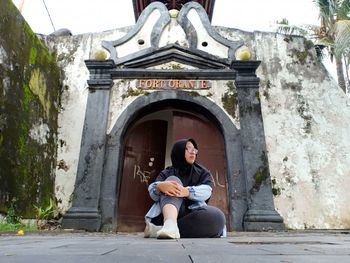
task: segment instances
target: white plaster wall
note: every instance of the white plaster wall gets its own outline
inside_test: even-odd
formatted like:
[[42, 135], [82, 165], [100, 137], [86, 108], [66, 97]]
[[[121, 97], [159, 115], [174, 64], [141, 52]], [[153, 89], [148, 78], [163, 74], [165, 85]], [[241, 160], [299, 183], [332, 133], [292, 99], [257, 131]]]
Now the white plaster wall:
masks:
[[87, 85], [88, 73], [87, 69], [84, 65], [84, 59], [88, 59], [91, 46], [91, 35], [82, 35], [74, 37], [63, 37], [55, 40], [55, 45], [51, 44], [57, 53], [58, 63], [63, 69], [62, 75], [63, 77], [63, 92], [61, 98], [61, 107], [58, 119], [58, 137], [57, 162], [55, 184], [55, 192], [58, 202], [59, 208], [64, 211], [70, 206], [71, 196], [74, 189], [74, 185], [78, 161], [82, 129], [84, 119], [87, 95]]
[[[298, 37], [290, 37], [274, 33], [258, 32], [251, 33], [240, 31], [246, 42], [252, 50], [253, 57], [262, 62], [256, 73], [261, 80], [260, 94], [271, 176], [275, 193], [275, 206], [284, 219], [287, 227], [293, 229], [315, 228], [320, 229], [350, 228], [350, 209], [348, 203], [350, 199], [348, 188], [350, 180], [350, 100], [337, 85], [334, 79], [330, 77], [324, 66], [316, 60], [316, 54], [313, 48], [309, 49], [305, 39]], [[228, 39], [235, 30], [219, 29]], [[307, 49], [309, 53], [305, 60], [301, 59], [301, 53]]]
[[61, 106], [58, 118], [58, 133], [57, 162], [55, 184], [55, 194], [58, 201], [58, 208], [63, 212], [67, 210], [71, 205], [71, 200], [76, 176], [79, 157], [81, 138], [85, 114], [88, 91], [87, 81], [89, 78], [89, 73], [85, 65], [84, 60], [93, 58], [96, 51], [101, 49], [101, 40], [113, 40], [124, 36], [129, 28], [124, 28], [119, 30], [114, 30], [93, 34], [88, 34], [66, 37], [47, 37], [46, 43], [50, 50], [57, 54], [57, 60], [59, 65], [62, 69], [62, 83], [63, 91], [61, 97]]
[[293, 48], [305, 50], [305, 41], [301, 38], [293, 38], [289, 40], [283, 36], [275, 34], [267, 34], [255, 32], [255, 48], [257, 59], [266, 62], [258, 69], [258, 74], [261, 79], [262, 108], [271, 175], [276, 182], [275, 186], [281, 193], [275, 197], [275, 204], [289, 228], [350, 228], [350, 209], [348, 203], [350, 199], [350, 192], [348, 188], [350, 181], [350, 100], [330, 77], [322, 65], [311, 58], [317, 56], [312, 48], [313, 55], [309, 55], [304, 65], [300, 65], [300, 60], [290, 52]]

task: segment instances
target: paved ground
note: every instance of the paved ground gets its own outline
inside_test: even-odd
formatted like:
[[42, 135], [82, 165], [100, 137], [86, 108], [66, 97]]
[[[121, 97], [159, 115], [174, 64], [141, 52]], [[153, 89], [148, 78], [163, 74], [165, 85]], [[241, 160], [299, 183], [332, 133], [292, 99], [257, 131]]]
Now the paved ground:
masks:
[[178, 263], [187, 262], [192, 263], [215, 262], [266, 262], [270, 263], [277, 262], [315, 262], [319, 263], [326, 262], [350, 262], [350, 231], [320, 231], [318, 232], [245, 232], [229, 233], [229, 237], [213, 239], [190, 239], [168, 240], [144, 239], [141, 233], [133, 234], [89, 233], [80, 232], [76, 233], [50, 232], [27, 234], [23, 236], [7, 233], [0, 233], [0, 262], [58, 262], [62, 263], [77, 262], [129, 262], [174, 262]]

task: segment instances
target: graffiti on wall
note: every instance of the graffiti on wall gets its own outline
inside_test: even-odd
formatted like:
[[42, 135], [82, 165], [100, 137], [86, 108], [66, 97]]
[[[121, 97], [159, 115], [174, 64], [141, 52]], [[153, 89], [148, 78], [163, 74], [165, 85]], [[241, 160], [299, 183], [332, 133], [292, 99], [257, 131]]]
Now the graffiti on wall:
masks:
[[227, 187], [225, 185], [225, 182], [221, 183], [223, 182], [220, 182], [219, 178], [219, 174], [217, 170], [216, 169], [214, 176], [211, 172], [211, 175], [213, 183], [213, 187], [218, 187], [223, 188]]
[[[134, 167], [134, 171], [133, 176], [134, 180], [138, 180], [140, 183], [144, 183], [148, 186], [153, 173], [155, 173], [155, 171], [154, 169], [150, 171], [149, 171], [145, 169], [143, 170], [139, 164], [135, 164]], [[224, 188], [226, 187], [226, 182], [220, 182], [219, 175], [218, 171], [216, 170], [214, 174], [212, 173], [211, 172], [211, 176], [213, 183], [213, 187], [217, 187]], [[147, 166], [152, 167], [155, 159], [152, 157], [151, 157], [149, 162]]]
[[140, 183], [144, 183], [148, 186], [149, 185], [149, 181], [151, 178], [152, 172], [153, 174], [155, 170], [150, 171], [144, 170], [141, 169], [140, 165], [136, 165], [135, 163], [134, 168], [134, 175], [133, 173], [134, 179], [140, 180], [139, 181]]
[[[145, 170], [142, 170], [140, 165], [135, 163], [134, 168], [133, 178], [139, 180], [140, 183], [145, 183], [147, 186], [148, 188], [149, 183], [150, 178], [151, 180], [151, 175], [156, 171], [154, 170], [149, 171]], [[149, 159], [148, 166], [151, 167], [153, 166], [155, 159], [154, 157], [150, 157]]]

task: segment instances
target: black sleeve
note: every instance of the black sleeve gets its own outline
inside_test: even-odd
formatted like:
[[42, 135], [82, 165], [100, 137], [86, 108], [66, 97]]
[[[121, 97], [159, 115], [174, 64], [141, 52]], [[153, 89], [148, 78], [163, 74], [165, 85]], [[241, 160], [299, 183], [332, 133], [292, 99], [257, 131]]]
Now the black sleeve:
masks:
[[210, 172], [207, 168], [200, 164], [196, 163], [195, 164], [195, 171], [198, 176], [199, 174], [199, 177], [196, 181], [198, 182], [194, 185], [199, 185], [203, 184], [208, 185], [212, 187], [213, 187], [213, 178]]
[[170, 169], [171, 168], [167, 168], [163, 170], [162, 170], [158, 176], [156, 177], [155, 182], [159, 182], [164, 181], [169, 177]]
[[201, 184], [209, 185], [209, 186], [213, 187], [212, 175], [211, 174], [208, 170], [204, 169], [203, 172], [202, 176], [201, 177]]

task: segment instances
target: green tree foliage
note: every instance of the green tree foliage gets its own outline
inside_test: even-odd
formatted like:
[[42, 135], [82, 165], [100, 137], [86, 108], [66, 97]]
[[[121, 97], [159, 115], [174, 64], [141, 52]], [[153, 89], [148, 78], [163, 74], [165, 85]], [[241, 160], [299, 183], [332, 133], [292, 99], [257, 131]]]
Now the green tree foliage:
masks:
[[[349, 89], [350, 83], [349, 73], [350, 59], [350, 22], [349, 18], [350, 10], [350, 0], [313, 0], [319, 10], [320, 26], [308, 25], [304, 25], [300, 27], [289, 25], [288, 20], [284, 19], [278, 23], [279, 27], [278, 30], [280, 33], [301, 35], [309, 39], [313, 40], [317, 51], [319, 51], [325, 48], [330, 56], [331, 61], [335, 63], [337, 73], [338, 83], [341, 89], [345, 92]], [[317, 53], [322, 56], [322, 51]]]

